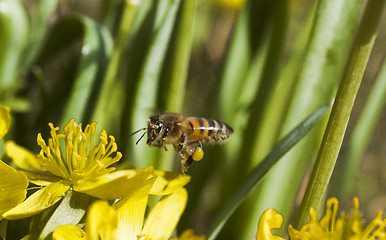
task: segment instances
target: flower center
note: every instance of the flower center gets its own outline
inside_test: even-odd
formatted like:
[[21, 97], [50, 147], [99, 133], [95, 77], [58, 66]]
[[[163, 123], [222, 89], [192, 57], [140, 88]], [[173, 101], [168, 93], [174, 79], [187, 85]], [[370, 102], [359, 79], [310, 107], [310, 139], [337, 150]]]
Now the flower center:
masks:
[[94, 139], [96, 122], [87, 125], [83, 132], [81, 124], [76, 124], [75, 119], [71, 119], [67, 125], [63, 128], [64, 134], [56, 134], [60, 127], [54, 127], [52, 123], [48, 123], [51, 129], [51, 136], [47, 145], [39, 132], [37, 142], [42, 149], [39, 154], [38, 157], [42, 166], [52, 173], [74, 183], [79, 181], [97, 177], [115, 170], [115, 168], [110, 166], [121, 158], [121, 153], [117, 151], [117, 145], [113, 136], [108, 137], [105, 130], [102, 131], [99, 144], [94, 146]]

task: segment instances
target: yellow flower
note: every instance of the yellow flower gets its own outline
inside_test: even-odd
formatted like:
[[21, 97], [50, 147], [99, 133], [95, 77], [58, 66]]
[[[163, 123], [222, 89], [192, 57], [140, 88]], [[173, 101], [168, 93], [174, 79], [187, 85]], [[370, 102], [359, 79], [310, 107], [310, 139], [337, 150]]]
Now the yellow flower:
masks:
[[[359, 208], [359, 202], [357, 198], [354, 198], [354, 209], [347, 217], [344, 213], [337, 220], [338, 202], [337, 198], [331, 198], [326, 203], [327, 207], [325, 215], [318, 222], [317, 215], [317, 211], [312, 207], [309, 212], [311, 218], [309, 222], [303, 226], [298, 230], [294, 229], [291, 225], [287, 228], [291, 240], [306, 240], [310, 239], [317, 240], [325, 240], [332, 239], [330, 240], [348, 239], [355, 240], [386, 239], [386, 219], [382, 219], [382, 213], [380, 210], [366, 228], [363, 227], [363, 223], [360, 217]], [[283, 217], [271, 208], [264, 213], [260, 219], [258, 232], [255, 239], [283, 239], [270, 233], [271, 229], [280, 227], [282, 223], [282, 219], [279, 225], [274, 221], [272, 222], [268, 221], [274, 218], [281, 218]], [[267, 218], [267, 214], [272, 216]], [[278, 238], [272, 238], [273, 236]]]
[[[2, 214], [7, 211], [11, 209], [17, 205], [25, 199], [26, 195], [26, 189], [28, 185], [28, 180], [24, 173], [15, 170], [0, 160], [0, 221], [2, 218]], [[11, 124], [11, 120], [10, 111], [7, 107], [0, 105], [0, 141], [5, 135], [9, 129]]]
[[[25, 218], [41, 212], [63, 199], [50, 218], [49, 228], [45, 228], [39, 233], [39, 238], [45, 238], [56, 229], [55, 239], [84, 239], [85, 233], [75, 226], [82, 218], [89, 201], [84, 199], [85, 194], [101, 199], [107, 200], [120, 199], [111, 207], [105, 202], [98, 204], [92, 210], [86, 224], [89, 228], [89, 238], [96, 239], [100, 236], [104, 239], [135, 239], [142, 234], [150, 239], [164, 239], [165, 235], [170, 235], [175, 227], [185, 207], [187, 197], [186, 190], [181, 188], [190, 181], [190, 177], [177, 173], [153, 170], [152, 166], [142, 169], [117, 170], [111, 166], [121, 158], [121, 153], [117, 152], [117, 146], [114, 139], [111, 135], [108, 140], [107, 133], [102, 131], [98, 145], [93, 144], [96, 123], [88, 124], [84, 130], [72, 119], [64, 128], [63, 135], [56, 132], [60, 129], [50, 124], [52, 138], [46, 143], [39, 133], [37, 140], [42, 149], [38, 155], [34, 154], [10, 141], [6, 143], [6, 151], [17, 167], [27, 174], [28, 178], [21, 172], [25, 179], [25, 185], [23, 198], [15, 204], [6, 209], [2, 216], [8, 219], [16, 219]], [[154, 208], [147, 218], [146, 224], [142, 227], [149, 194], [164, 196]], [[20, 203], [25, 197], [25, 189], [29, 181], [43, 187], [29, 196], [24, 202]], [[7, 174], [8, 182], [15, 181], [14, 176]], [[0, 175], [0, 188], [7, 179], [2, 179]], [[4, 164], [8, 168], [17, 174], [15, 170]], [[3, 167], [0, 163], [0, 174]], [[76, 191], [84, 194], [73, 194]]]
[[[78, 227], [70, 225], [61, 226], [56, 229], [53, 234], [53, 239], [59, 240], [72, 239], [89, 239], [116, 240], [120, 239], [147, 240], [168, 240], [178, 222], [186, 205], [187, 197], [187, 193], [185, 189], [180, 187], [174, 191], [169, 195], [163, 196], [157, 203], [151, 211], [144, 222], [149, 191], [151, 193], [152, 183], [147, 186], [137, 187], [136, 193], [121, 200], [117, 203], [111, 206], [105, 201], [97, 201], [91, 206], [86, 219], [85, 231]], [[206, 238], [200, 237], [196, 237], [189, 231], [182, 235], [179, 239], [194, 240], [203, 240]]]
[[16, 165], [26, 173], [30, 182], [43, 187], [31, 195], [22, 203], [10, 210], [4, 213], [3, 217], [9, 219], [18, 219], [28, 217], [43, 211], [62, 199], [65, 194], [69, 189], [102, 199], [115, 199], [122, 198], [132, 193], [133, 185], [146, 185], [152, 177], [152, 167], [138, 170], [122, 170], [116, 171], [111, 165], [117, 162], [123, 156], [118, 152], [114, 137], [110, 136], [108, 141], [107, 133], [103, 130], [100, 137], [100, 142], [94, 147], [95, 122], [87, 125], [83, 131], [81, 125], [76, 124], [73, 118], [64, 128], [64, 134], [57, 134], [59, 128], [53, 126], [50, 122], [51, 136], [47, 144], [38, 133], [37, 142], [43, 148], [37, 156], [11, 142], [6, 142], [6, 150], [8, 155], [12, 158]]

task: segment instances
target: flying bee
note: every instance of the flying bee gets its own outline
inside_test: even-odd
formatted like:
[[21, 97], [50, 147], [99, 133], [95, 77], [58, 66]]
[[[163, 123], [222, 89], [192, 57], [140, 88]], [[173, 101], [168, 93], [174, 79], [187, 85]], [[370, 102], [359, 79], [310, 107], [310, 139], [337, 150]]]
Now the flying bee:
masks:
[[147, 122], [147, 128], [142, 128], [131, 134], [132, 135], [141, 131], [145, 131], [136, 143], [137, 145], [146, 133], [147, 135], [147, 144], [151, 147], [162, 147], [167, 151], [166, 144], [172, 144], [177, 153], [181, 156], [182, 172], [185, 174], [190, 166], [194, 161], [200, 161], [203, 157], [204, 153], [202, 147], [203, 144], [212, 143], [221, 143], [227, 140], [233, 133], [233, 129], [225, 123], [220, 121], [210, 119], [193, 117], [184, 117], [183, 115], [172, 113], [163, 113], [165, 114], [154, 115], [149, 118]]

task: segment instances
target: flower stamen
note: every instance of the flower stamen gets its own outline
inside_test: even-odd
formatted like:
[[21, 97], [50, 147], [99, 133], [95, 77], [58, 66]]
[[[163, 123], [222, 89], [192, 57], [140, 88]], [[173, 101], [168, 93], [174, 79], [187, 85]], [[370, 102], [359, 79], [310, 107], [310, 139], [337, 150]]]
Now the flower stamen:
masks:
[[[100, 176], [115, 170], [115, 167], [109, 167], [120, 159], [122, 155], [121, 153], [117, 152], [117, 145], [113, 136], [108, 136], [106, 131], [102, 130], [99, 144], [96, 146], [93, 145], [93, 140], [96, 128], [96, 123], [94, 122], [86, 126], [84, 133], [82, 130], [81, 124], [76, 124], [75, 119], [71, 119], [68, 124], [64, 127], [64, 134], [57, 134], [59, 127], [54, 127], [52, 123], [48, 123], [51, 129], [51, 137], [46, 144], [40, 134], [38, 134], [38, 145], [40, 145], [42, 149], [39, 155], [39, 158], [43, 166], [45, 167], [54, 174], [75, 183], [81, 180], [84, 180]], [[62, 147], [65, 147], [64, 152], [64, 156], [62, 153]], [[63, 145], [61, 141], [62, 137], [65, 140]], [[110, 155], [116, 155], [117, 155], [113, 157]]]

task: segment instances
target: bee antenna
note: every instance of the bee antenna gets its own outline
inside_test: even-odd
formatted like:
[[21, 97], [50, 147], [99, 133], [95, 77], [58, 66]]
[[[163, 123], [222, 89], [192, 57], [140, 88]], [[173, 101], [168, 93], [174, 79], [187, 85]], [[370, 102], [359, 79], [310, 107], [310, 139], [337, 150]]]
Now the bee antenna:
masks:
[[[136, 131], [130, 134], [129, 137], [130, 137], [137, 133], [141, 131], [146, 131], [148, 128], [143, 128], [139, 129]], [[136, 142], [136, 146], [144, 136], [146, 133], [147, 132], [144, 132], [141, 136]]]
[[129, 135], [129, 137], [130, 137], [141, 131], [147, 130], [147, 128], [143, 128], [139, 129]]
[[138, 145], [138, 144], [142, 138], [143, 138], [146, 133], [145, 131], [141, 136], [136, 142], [136, 145]]

